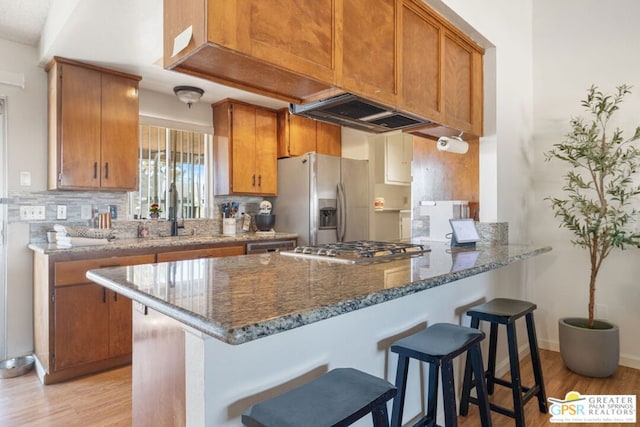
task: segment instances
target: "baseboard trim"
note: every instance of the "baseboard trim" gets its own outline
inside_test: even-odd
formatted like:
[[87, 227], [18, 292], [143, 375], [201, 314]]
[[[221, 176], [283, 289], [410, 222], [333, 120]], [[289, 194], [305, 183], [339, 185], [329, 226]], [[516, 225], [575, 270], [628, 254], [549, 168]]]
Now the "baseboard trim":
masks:
[[[621, 354], [620, 357], [619, 365], [635, 369], [640, 369], [640, 357], [635, 356], [626, 354]], [[557, 341], [543, 340], [538, 340], [539, 347], [543, 349], [559, 352], [559, 344]]]

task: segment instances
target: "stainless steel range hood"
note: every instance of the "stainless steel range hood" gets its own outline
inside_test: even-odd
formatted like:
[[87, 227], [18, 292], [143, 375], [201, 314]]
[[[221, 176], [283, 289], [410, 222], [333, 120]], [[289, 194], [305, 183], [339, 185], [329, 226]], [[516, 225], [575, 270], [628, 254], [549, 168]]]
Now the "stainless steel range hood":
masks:
[[370, 101], [349, 93], [345, 93], [334, 97], [323, 100], [300, 105], [296, 104], [290, 104], [290, 113], [317, 120], [331, 123], [372, 133], [380, 133], [403, 129], [412, 128], [432, 123], [428, 120], [408, 113], [398, 111], [392, 108]]

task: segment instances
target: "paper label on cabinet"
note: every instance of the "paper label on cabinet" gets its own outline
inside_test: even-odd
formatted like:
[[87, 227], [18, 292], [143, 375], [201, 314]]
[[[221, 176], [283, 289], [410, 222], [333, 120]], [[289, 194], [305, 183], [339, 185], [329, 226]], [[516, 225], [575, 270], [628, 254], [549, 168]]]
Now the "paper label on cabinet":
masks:
[[174, 42], [172, 56], [174, 56], [186, 48], [191, 40], [193, 30], [192, 26], [188, 26], [184, 31], [174, 38]]

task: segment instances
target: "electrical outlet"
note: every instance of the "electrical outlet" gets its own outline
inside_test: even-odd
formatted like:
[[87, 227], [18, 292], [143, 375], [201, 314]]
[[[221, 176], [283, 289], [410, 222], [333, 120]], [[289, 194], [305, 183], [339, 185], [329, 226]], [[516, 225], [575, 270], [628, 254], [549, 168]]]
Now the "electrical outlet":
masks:
[[66, 220], [67, 218], [67, 206], [65, 205], [57, 205], [57, 219], [60, 220]]
[[45, 220], [45, 206], [20, 206], [20, 220], [25, 221], [41, 220]]

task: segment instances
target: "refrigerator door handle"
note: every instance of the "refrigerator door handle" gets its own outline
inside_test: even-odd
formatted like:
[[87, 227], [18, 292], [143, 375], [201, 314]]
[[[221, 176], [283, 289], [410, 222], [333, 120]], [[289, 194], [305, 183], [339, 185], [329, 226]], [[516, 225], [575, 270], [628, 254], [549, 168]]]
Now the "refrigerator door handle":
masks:
[[346, 231], [346, 213], [346, 198], [343, 185], [342, 183], [339, 183], [337, 187], [337, 238], [338, 242], [343, 242], [345, 237]]

